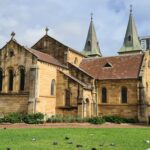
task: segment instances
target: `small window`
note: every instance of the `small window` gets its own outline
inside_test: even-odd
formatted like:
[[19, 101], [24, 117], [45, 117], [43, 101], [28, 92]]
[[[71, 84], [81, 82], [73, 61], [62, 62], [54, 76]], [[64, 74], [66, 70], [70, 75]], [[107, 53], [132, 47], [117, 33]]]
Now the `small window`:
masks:
[[102, 103], [107, 103], [107, 90], [104, 86], [102, 89]]
[[2, 91], [3, 83], [3, 73], [1, 69], [0, 70], [0, 93]]
[[131, 41], [131, 35], [128, 36], [128, 41]]
[[88, 40], [87, 44], [90, 48], [91, 45], [91, 42], [89, 41]]
[[20, 91], [24, 91], [25, 83], [25, 70], [26, 69], [22, 68], [20, 70]]
[[126, 87], [122, 87], [121, 90], [121, 102], [123, 103], [127, 103], [127, 88]]
[[13, 49], [9, 49], [9, 57], [13, 57], [14, 55], [14, 50]]
[[54, 95], [55, 91], [55, 82], [54, 78], [51, 82], [51, 95]]
[[78, 62], [78, 58], [76, 57], [75, 56], [74, 64], [77, 64]]
[[14, 78], [13, 74], [13, 70], [9, 70], [9, 89], [8, 87], [9, 91], [13, 91], [13, 82]]
[[109, 68], [113, 66], [109, 63], [107, 63], [103, 66], [106, 68]]

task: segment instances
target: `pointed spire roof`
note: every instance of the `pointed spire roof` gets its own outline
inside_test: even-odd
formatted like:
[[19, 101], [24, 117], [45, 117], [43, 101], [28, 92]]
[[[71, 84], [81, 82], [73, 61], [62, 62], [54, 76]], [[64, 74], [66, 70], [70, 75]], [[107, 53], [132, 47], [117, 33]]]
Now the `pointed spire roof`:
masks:
[[99, 45], [96, 34], [95, 29], [93, 22], [93, 14], [91, 14], [91, 20], [88, 33], [85, 45], [83, 52], [84, 55], [91, 57], [101, 57], [102, 55], [100, 51]]
[[119, 54], [126, 53], [132, 53], [136, 52], [136, 53], [141, 51], [141, 47], [139, 39], [138, 34], [135, 23], [132, 12], [132, 5], [130, 5], [130, 11], [128, 24], [125, 36], [123, 45], [119, 52], [118, 52]]

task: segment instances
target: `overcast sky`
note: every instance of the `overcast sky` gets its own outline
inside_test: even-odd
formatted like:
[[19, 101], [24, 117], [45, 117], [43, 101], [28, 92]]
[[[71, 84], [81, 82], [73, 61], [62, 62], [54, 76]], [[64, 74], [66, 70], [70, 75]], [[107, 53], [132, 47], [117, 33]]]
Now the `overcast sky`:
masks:
[[15, 31], [16, 35], [15, 39], [23, 45], [30, 47], [45, 34], [45, 27], [48, 26], [50, 30], [49, 35], [53, 37], [67, 45], [79, 51], [81, 51], [84, 47], [85, 42], [89, 26], [90, 20], [90, 13], [93, 12], [94, 14], [94, 23], [102, 54], [107, 56], [110, 55], [116, 55], [118, 50], [122, 45], [127, 25], [129, 14], [129, 5], [133, 3], [133, 12], [137, 27], [139, 35], [142, 36], [146, 35], [150, 35], [150, 0], [0, 0], [0, 47], [4, 46], [5, 43], [10, 40], [10, 32]]

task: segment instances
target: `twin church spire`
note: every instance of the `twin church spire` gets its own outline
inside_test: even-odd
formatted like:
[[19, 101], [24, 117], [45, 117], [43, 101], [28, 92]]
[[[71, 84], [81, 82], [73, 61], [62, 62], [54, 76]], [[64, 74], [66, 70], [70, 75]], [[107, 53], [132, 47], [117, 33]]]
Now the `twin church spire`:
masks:
[[91, 14], [91, 20], [88, 33], [85, 45], [83, 52], [83, 54], [87, 56], [88, 57], [101, 57], [102, 55], [100, 51], [99, 43], [97, 39], [96, 33], [93, 21], [93, 14]]
[[[128, 25], [126, 31], [125, 37], [124, 40], [123, 45], [119, 51], [118, 53], [121, 54], [138, 53], [142, 51], [140, 42], [138, 34], [135, 23], [132, 10], [132, 5], [130, 5], [130, 11]], [[102, 56], [98, 42], [95, 29], [94, 27], [93, 18], [93, 14], [91, 14], [91, 20], [89, 29], [85, 45], [83, 52], [83, 54], [87, 56], [88, 57], [102, 57]]]
[[130, 5], [130, 11], [128, 24], [125, 36], [123, 45], [118, 53], [121, 54], [136, 53], [140, 53], [138, 52], [142, 51], [141, 48], [141, 46], [138, 34], [135, 23], [132, 12], [132, 5]]

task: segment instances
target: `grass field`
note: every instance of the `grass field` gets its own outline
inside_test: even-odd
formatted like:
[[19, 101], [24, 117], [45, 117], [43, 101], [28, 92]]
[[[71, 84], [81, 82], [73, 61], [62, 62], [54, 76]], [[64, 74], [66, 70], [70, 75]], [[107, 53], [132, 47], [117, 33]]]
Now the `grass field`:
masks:
[[[93, 148], [97, 148], [97, 150], [131, 150], [145, 150], [148, 148], [150, 148], [150, 144], [145, 143], [144, 140], [150, 140], [150, 129], [146, 128], [140, 129], [104, 129], [100, 128], [102, 129], [11, 129], [3, 130], [5, 129], [0, 129], [0, 150], [6, 150], [8, 146], [9, 148], [10, 146], [10, 150], [78, 150], [76, 149], [83, 150], [90, 150]], [[58, 144], [59, 145], [54, 145], [53, 142], [57, 142]], [[81, 145], [84, 147], [77, 147], [77, 145]], [[69, 137], [69, 140], [66, 140], [65, 137]], [[37, 140], [32, 140], [35, 138]]]

